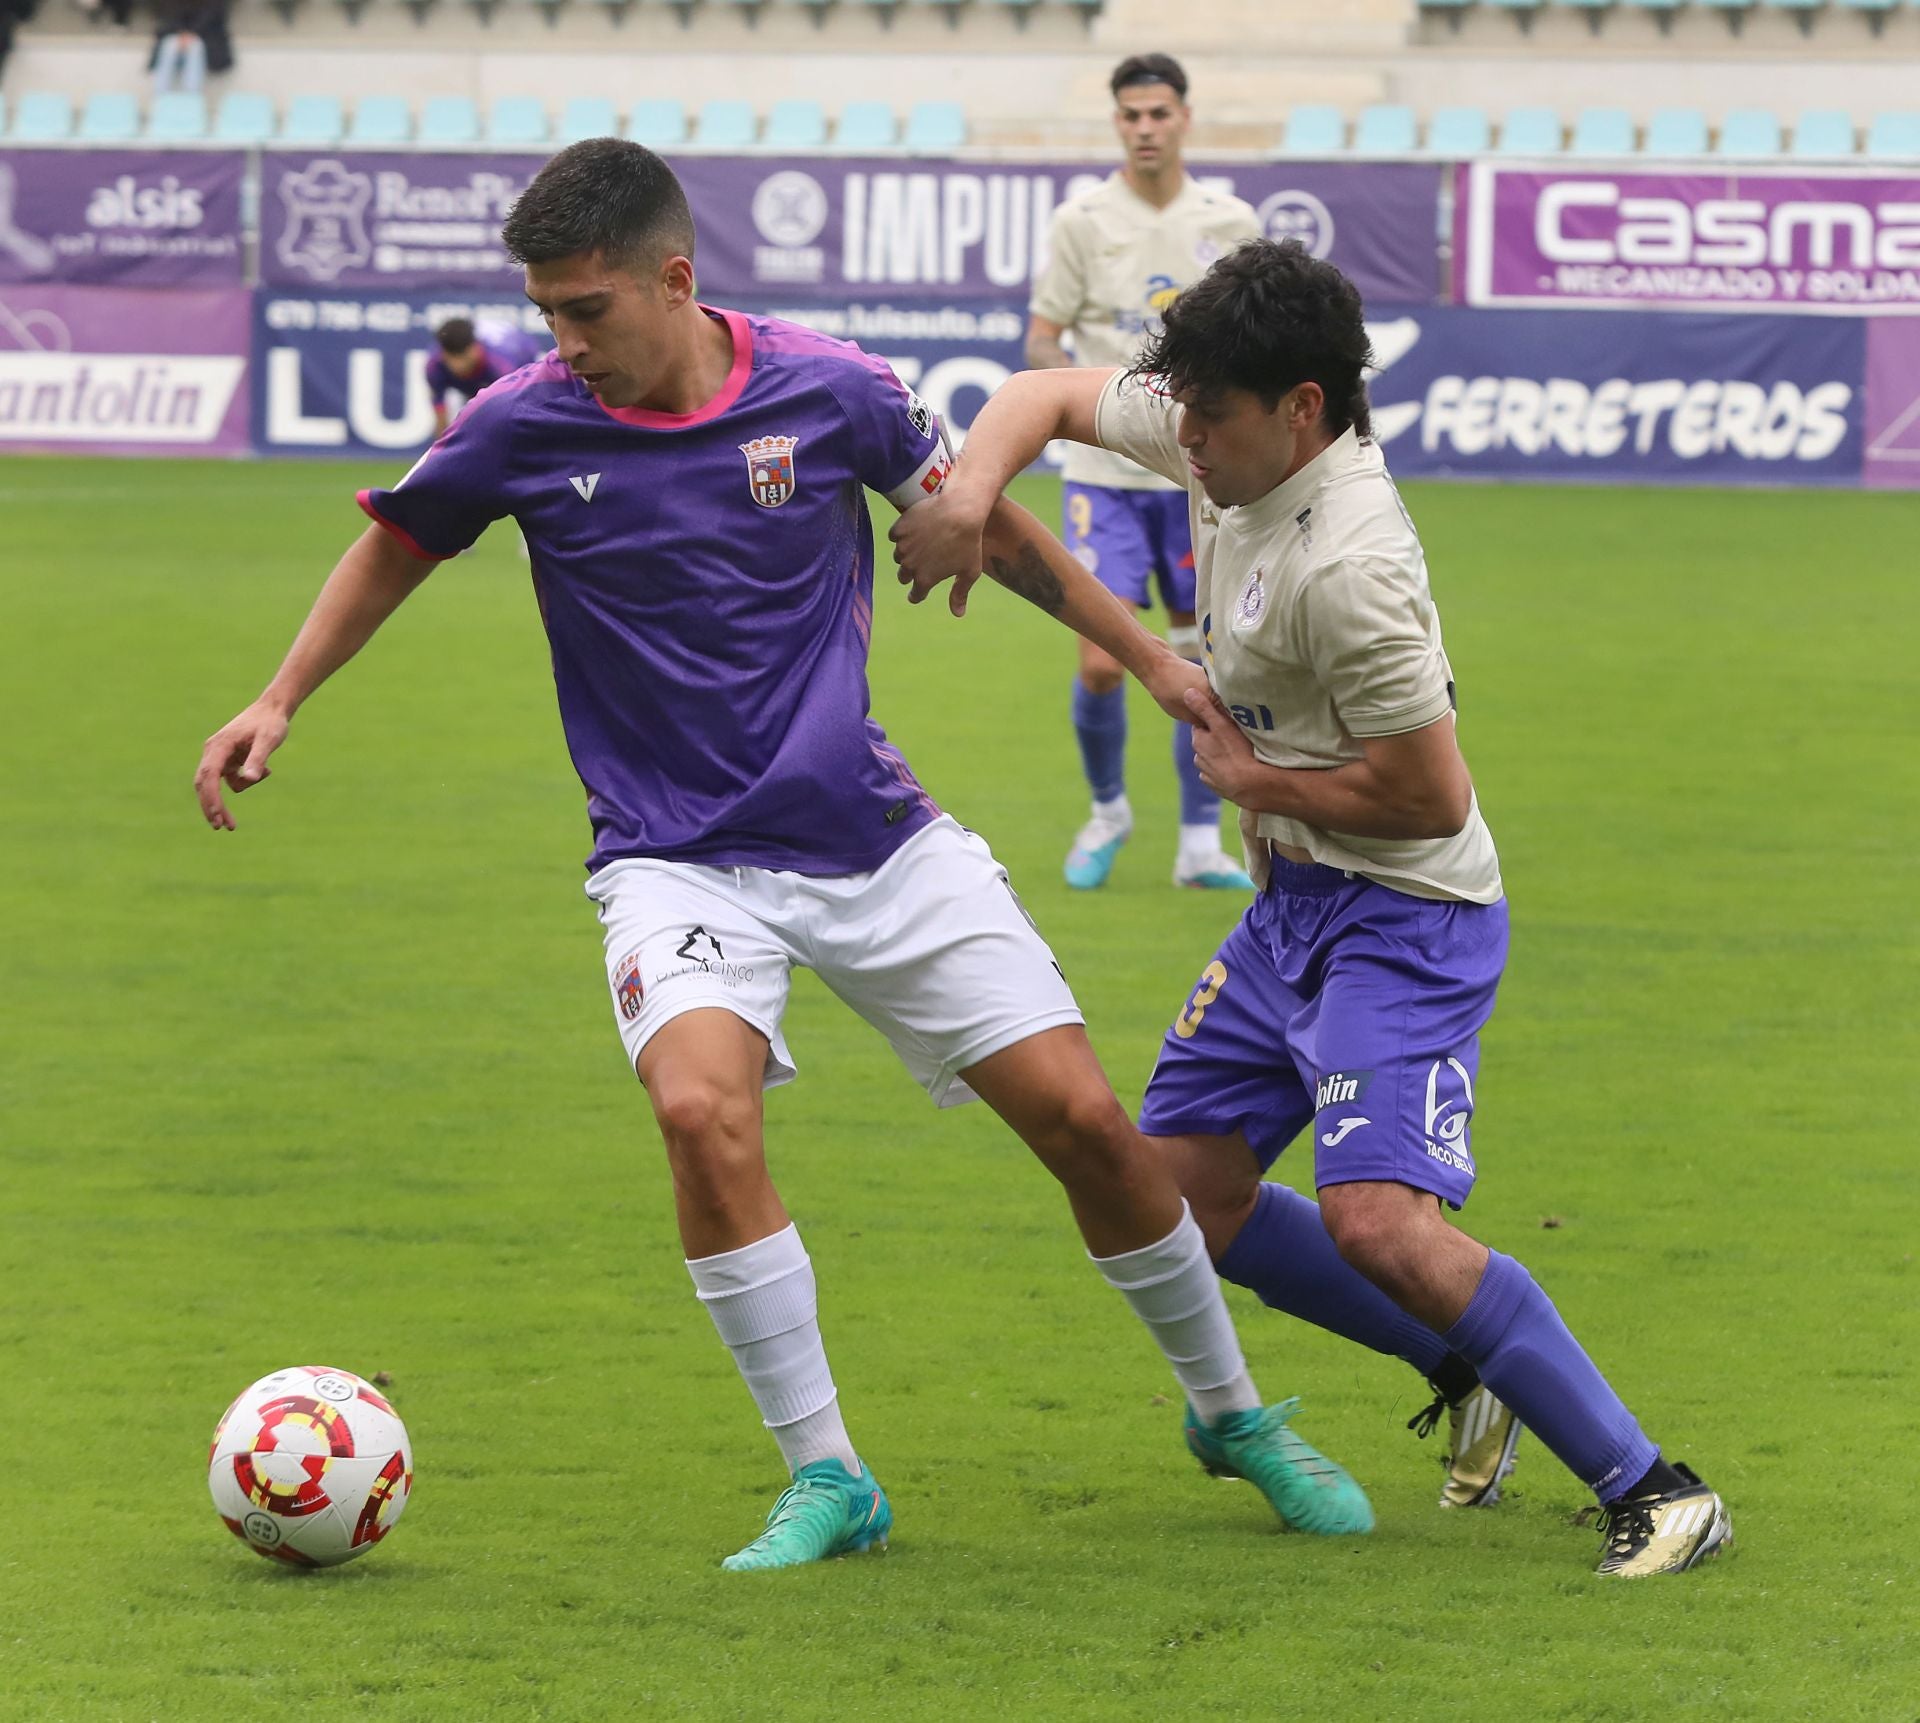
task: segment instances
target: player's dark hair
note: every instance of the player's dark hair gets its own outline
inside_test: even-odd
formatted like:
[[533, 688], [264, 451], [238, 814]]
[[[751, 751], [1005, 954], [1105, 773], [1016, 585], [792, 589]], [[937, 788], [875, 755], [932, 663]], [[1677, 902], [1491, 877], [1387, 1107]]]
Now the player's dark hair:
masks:
[[515, 203], [502, 228], [502, 242], [511, 259], [520, 263], [545, 263], [582, 253], [599, 253], [608, 264], [618, 268], [642, 267], [671, 255], [693, 256], [695, 237], [693, 220], [683, 189], [668, 164], [645, 146], [619, 139], [597, 138], [575, 143], [551, 157]]
[[1139, 86], [1161, 84], [1169, 85], [1184, 103], [1188, 92], [1188, 80], [1183, 68], [1174, 58], [1161, 52], [1128, 56], [1114, 69], [1109, 88], [1117, 101], [1124, 89]]
[[471, 320], [463, 317], [446, 319], [435, 332], [436, 342], [443, 352], [455, 356], [465, 353], [473, 346], [475, 339], [475, 329]]
[[1362, 437], [1372, 434], [1364, 373], [1373, 360], [1358, 290], [1335, 265], [1313, 257], [1300, 242], [1255, 239], [1228, 252], [1165, 310], [1162, 331], [1150, 340], [1133, 369], [1137, 374], [1163, 376], [1173, 390], [1205, 394], [1231, 388], [1252, 390], [1271, 408], [1290, 390], [1305, 381], [1317, 382], [1324, 394], [1326, 427], [1336, 435], [1354, 426]]

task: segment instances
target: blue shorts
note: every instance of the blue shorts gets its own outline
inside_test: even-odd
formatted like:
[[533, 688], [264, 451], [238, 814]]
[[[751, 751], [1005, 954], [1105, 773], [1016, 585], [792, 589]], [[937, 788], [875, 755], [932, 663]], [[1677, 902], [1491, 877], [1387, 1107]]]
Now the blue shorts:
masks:
[[1507, 905], [1425, 901], [1330, 868], [1275, 859], [1273, 878], [1208, 965], [1166, 1037], [1144, 1100], [1139, 1127], [1149, 1136], [1244, 1134], [1265, 1168], [1310, 1121], [1314, 1127], [1316, 1187], [1363, 1181], [1395, 1182], [1433, 1193], [1456, 1209], [1464, 1205], [1476, 1177], [1470, 1142], [1480, 1030], [1491, 1015], [1508, 945]]
[[1097, 486], [1068, 482], [1063, 489], [1064, 538], [1074, 556], [1114, 594], [1142, 609], [1150, 605], [1149, 579], [1156, 581], [1162, 603], [1168, 611], [1192, 613], [1196, 605], [1196, 578], [1186, 492]]

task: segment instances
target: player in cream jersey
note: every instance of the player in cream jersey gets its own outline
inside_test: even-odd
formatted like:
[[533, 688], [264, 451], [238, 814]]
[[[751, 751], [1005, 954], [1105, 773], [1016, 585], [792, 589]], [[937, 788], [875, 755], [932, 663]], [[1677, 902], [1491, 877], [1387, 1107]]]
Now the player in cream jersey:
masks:
[[[1229, 254], [1175, 304], [1135, 371], [1017, 376], [981, 412], [944, 494], [895, 527], [902, 577], [922, 592], [948, 576], [970, 586], [986, 514], [1002, 486], [1056, 435], [1099, 444], [1188, 483], [1211, 690], [1186, 693], [1203, 778], [1240, 808], [1263, 892], [1204, 970], [1167, 1034], [1141, 1110], [1140, 1128], [1172, 1162], [1221, 1274], [1275, 1306], [1414, 1364], [1434, 1383], [1437, 1401], [1413, 1423], [1425, 1434], [1452, 1409], [1452, 1450], [1443, 1504], [1484, 1505], [1496, 1499], [1522, 1423], [1595, 1492], [1603, 1508], [1602, 1574], [1635, 1576], [1688, 1569], [1732, 1542], [1726, 1504], [1685, 1466], [1667, 1461], [1581, 1348], [1525, 1268], [1450, 1223], [1476, 1182], [1469, 1132], [1479, 1078], [1478, 1045], [1505, 962], [1508, 922], [1497, 860], [1455, 737], [1454, 688], [1418, 538], [1371, 436], [1363, 373], [1371, 359], [1359, 295], [1339, 271], [1297, 245], [1257, 240]], [[1295, 1135], [1312, 1128], [1318, 1205], [1262, 1176]], [[1190, 1423], [1190, 1446], [1210, 1466], [1214, 1446]]]
[[[1187, 174], [1180, 150], [1191, 118], [1185, 72], [1171, 56], [1130, 56], [1111, 75], [1115, 128], [1126, 154], [1123, 169], [1057, 208], [1052, 221], [1047, 264], [1032, 288], [1026, 358], [1033, 368], [1131, 366], [1168, 305], [1218, 258], [1261, 231], [1255, 212], [1244, 202]], [[1103, 448], [1073, 445], [1064, 464], [1063, 535], [1070, 549], [1108, 589], [1135, 607], [1147, 608], [1156, 584], [1168, 617], [1168, 640], [1190, 660], [1198, 657], [1193, 556], [1183, 483]], [[1126, 695], [1121, 667], [1094, 644], [1082, 640], [1071, 709], [1093, 806], [1065, 861], [1066, 881], [1081, 890], [1104, 884], [1134, 823], [1125, 788]], [[1220, 848], [1218, 798], [1199, 777], [1186, 726], [1176, 726], [1173, 755], [1182, 803], [1176, 885], [1247, 890], [1252, 882]]]

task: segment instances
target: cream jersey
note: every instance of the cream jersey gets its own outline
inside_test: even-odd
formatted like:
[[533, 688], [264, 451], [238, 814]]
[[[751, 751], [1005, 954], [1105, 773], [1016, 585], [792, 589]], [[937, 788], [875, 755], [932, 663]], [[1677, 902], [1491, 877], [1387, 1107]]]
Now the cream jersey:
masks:
[[[1453, 682], [1419, 540], [1376, 445], [1350, 429], [1300, 471], [1254, 503], [1222, 511], [1207, 502], [1176, 439], [1180, 408], [1152, 382], [1118, 372], [1098, 402], [1096, 425], [1101, 444], [1188, 486], [1206, 667], [1210, 681], [1263, 762], [1282, 768], [1331, 769], [1364, 757], [1359, 738], [1404, 734], [1438, 720], [1453, 707]], [[1334, 832], [1274, 814], [1240, 815], [1250, 870], [1263, 888], [1269, 869], [1265, 838], [1304, 849], [1317, 861], [1419, 897], [1492, 904], [1503, 896], [1497, 853], [1476, 798], [1463, 831], [1444, 839], [1387, 839]]]
[[[1051, 220], [1049, 260], [1031, 290], [1030, 312], [1071, 332], [1077, 361], [1086, 367], [1131, 366], [1169, 303], [1225, 252], [1262, 232], [1256, 214], [1246, 202], [1186, 176], [1180, 193], [1163, 209], [1147, 203], [1117, 173], [1058, 207]], [[1105, 450], [1071, 444], [1063, 472], [1068, 481], [1119, 488], [1167, 489], [1162, 478]]]

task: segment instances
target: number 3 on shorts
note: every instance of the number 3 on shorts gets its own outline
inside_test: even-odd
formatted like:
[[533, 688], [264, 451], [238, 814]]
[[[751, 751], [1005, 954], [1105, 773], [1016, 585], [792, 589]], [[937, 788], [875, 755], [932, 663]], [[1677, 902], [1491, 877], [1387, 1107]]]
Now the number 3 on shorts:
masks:
[[1218, 997], [1228, 978], [1228, 972], [1222, 963], [1215, 959], [1205, 970], [1196, 989], [1174, 1025], [1174, 1034], [1183, 1039], [1192, 1038], [1198, 1031], [1207, 1009]]

